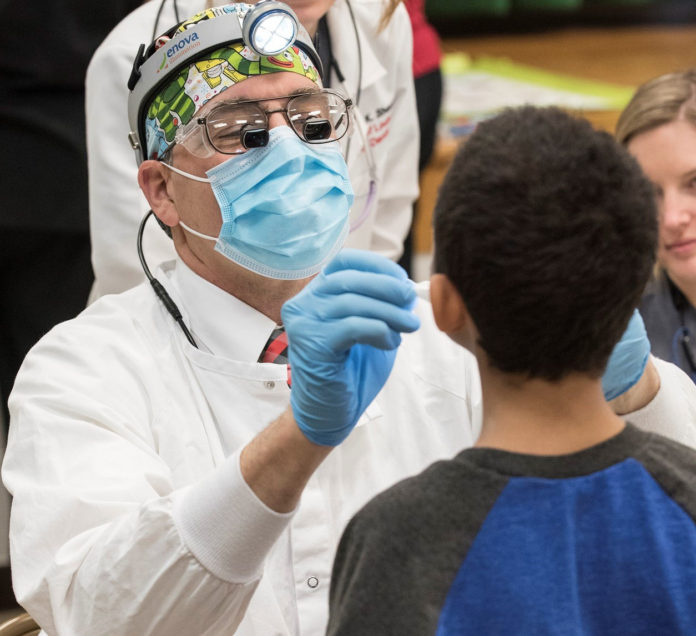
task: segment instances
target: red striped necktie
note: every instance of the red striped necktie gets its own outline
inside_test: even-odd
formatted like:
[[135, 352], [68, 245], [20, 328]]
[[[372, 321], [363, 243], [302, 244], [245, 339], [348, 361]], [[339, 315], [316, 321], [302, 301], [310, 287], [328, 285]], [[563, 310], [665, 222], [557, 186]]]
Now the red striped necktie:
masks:
[[264, 363], [287, 364], [287, 380], [288, 386], [291, 386], [291, 371], [288, 359], [288, 346], [287, 335], [283, 326], [281, 326], [274, 329], [265, 346], [260, 356], [258, 361]]

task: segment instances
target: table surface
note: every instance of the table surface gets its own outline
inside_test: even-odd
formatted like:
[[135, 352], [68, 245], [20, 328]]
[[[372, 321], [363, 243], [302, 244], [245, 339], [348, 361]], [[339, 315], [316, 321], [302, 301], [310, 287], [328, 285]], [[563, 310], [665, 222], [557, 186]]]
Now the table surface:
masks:
[[[463, 51], [474, 57], [483, 56], [508, 57], [511, 61], [549, 71], [572, 75], [590, 80], [603, 81], [635, 87], [651, 78], [664, 73], [696, 66], [696, 25], [680, 26], [647, 26], [599, 29], [595, 28], [564, 29], [546, 32], [474, 38], [446, 39], [441, 45], [445, 52]], [[420, 253], [430, 252], [432, 245], [430, 221], [437, 191], [457, 145], [452, 142], [437, 143], [431, 164], [425, 169], [421, 177], [421, 195], [415, 220], [414, 251]], [[619, 111], [595, 111], [582, 113], [597, 127], [613, 132]]]

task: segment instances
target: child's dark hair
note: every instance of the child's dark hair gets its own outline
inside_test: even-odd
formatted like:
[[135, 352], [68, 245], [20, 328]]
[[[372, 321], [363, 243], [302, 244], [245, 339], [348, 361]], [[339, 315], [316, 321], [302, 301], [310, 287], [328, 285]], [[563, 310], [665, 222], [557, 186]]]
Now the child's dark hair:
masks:
[[480, 334], [479, 342], [493, 366], [503, 371], [555, 381], [574, 371], [600, 376], [614, 346], [622, 334], [651, 272], [657, 245], [657, 215], [653, 188], [633, 158], [606, 133], [594, 130], [587, 121], [571, 117], [560, 109], [527, 107], [508, 110], [481, 125], [460, 148], [441, 187], [434, 216], [435, 242], [435, 270], [448, 275], [465, 301]]

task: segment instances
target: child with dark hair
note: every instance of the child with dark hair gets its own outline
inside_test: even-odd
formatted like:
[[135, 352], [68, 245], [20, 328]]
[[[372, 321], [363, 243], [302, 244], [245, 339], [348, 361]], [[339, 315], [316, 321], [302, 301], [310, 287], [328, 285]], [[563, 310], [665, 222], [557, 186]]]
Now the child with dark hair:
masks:
[[435, 213], [435, 273], [431, 280], [432, 311], [439, 328], [478, 357], [483, 393], [483, 428], [476, 445], [383, 492], [354, 517], [342, 537], [332, 576], [329, 634], [429, 635], [466, 634], [696, 634], [696, 452], [656, 434], [641, 431], [614, 414], [602, 395], [601, 376], [612, 349], [628, 324], [653, 265], [657, 236], [657, 218], [652, 188], [634, 160], [610, 136], [557, 109], [526, 107], [508, 111], [481, 125], [457, 154], [441, 189]]

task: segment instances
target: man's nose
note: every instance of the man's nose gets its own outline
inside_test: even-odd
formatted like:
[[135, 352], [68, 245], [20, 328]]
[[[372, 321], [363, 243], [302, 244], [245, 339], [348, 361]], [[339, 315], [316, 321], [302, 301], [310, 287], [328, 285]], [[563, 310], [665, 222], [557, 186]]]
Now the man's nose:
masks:
[[288, 125], [285, 115], [285, 111], [275, 111], [268, 114], [268, 125], [269, 129], [277, 127], [281, 125]]

